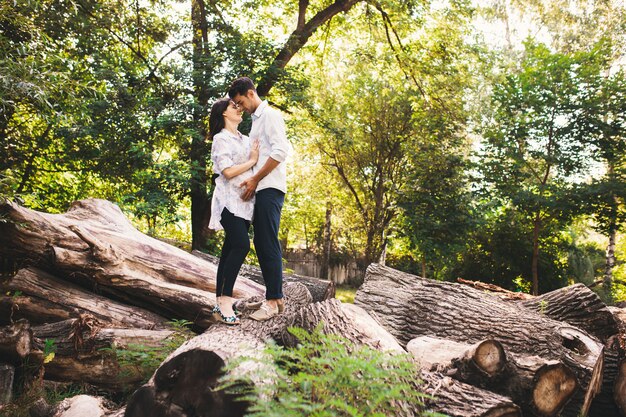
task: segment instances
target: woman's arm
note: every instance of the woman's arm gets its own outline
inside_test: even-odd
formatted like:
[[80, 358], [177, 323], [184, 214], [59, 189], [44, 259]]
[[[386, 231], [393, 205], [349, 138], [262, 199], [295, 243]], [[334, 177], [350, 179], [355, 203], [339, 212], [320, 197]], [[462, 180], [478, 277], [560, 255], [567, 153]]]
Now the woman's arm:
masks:
[[231, 166], [222, 170], [221, 174], [227, 179], [233, 178], [245, 172], [253, 167], [256, 163], [258, 159], [259, 153], [259, 143], [257, 139], [252, 142], [249, 160], [241, 164]]

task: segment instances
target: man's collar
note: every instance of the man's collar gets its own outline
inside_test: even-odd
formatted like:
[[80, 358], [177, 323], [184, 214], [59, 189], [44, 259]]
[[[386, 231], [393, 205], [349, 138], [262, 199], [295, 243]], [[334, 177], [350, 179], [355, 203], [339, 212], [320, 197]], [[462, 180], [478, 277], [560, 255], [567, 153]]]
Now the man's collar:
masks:
[[252, 115], [253, 119], [256, 119], [260, 117], [264, 111], [268, 106], [268, 104], [267, 100], [263, 100]]

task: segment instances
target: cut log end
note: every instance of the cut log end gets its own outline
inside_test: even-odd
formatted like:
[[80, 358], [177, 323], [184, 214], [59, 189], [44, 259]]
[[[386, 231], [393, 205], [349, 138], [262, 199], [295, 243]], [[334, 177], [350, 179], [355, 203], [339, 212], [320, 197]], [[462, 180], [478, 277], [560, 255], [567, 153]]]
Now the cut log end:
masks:
[[478, 367], [480, 369], [490, 376], [494, 376], [502, 370], [506, 363], [506, 357], [504, 349], [501, 343], [495, 340], [490, 339], [482, 342], [476, 348], [473, 359]]
[[553, 363], [542, 366], [537, 372], [535, 377], [536, 381], [532, 396], [533, 403], [538, 415], [551, 416], [556, 415], [563, 407], [573, 395], [577, 387], [577, 381], [575, 376], [572, 371], [561, 363]]

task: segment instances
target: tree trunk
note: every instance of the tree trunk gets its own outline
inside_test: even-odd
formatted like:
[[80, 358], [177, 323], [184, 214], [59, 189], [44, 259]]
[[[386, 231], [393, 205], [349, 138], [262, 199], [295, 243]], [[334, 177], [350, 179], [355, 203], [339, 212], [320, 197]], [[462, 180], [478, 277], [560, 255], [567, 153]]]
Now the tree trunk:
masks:
[[[335, 292], [336, 288], [333, 282], [316, 278], [294, 274], [283, 274], [283, 280], [284, 284], [297, 282], [305, 286], [309, 291], [313, 298], [313, 302], [320, 302], [335, 297]], [[262, 273], [259, 267], [243, 264], [238, 275], [264, 286], [264, 282]], [[216, 266], [219, 264], [219, 258], [200, 251], [194, 250], [192, 254], [211, 263]]]
[[548, 361], [558, 361], [573, 371], [581, 384], [570, 403], [577, 411], [569, 410], [568, 404], [564, 415], [586, 414], [592, 398], [598, 391], [603, 368], [602, 354], [604, 345], [583, 331], [563, 324], [544, 316], [469, 287], [457, 284], [424, 279], [388, 268], [373, 264], [367, 270], [365, 282], [356, 295], [355, 303], [379, 319], [382, 325], [404, 345], [417, 336], [430, 335], [465, 343], [477, 343], [485, 339], [497, 339], [508, 351], [521, 356], [537, 355]]
[[0, 287], [3, 294], [10, 292], [22, 295], [3, 296], [4, 302], [0, 302], [0, 320], [25, 318], [32, 324], [50, 323], [77, 317], [82, 314], [90, 314], [104, 325], [110, 327], [148, 329], [165, 328], [166, 319], [158, 315], [143, 309], [116, 302], [105, 297], [88, 292], [76, 285], [58, 278], [39, 269], [33, 267], [22, 269], [14, 276], [6, 280]]
[[[215, 302], [215, 266], [173, 246], [142, 234], [133, 227], [116, 205], [104, 200], [91, 199], [75, 202], [66, 214], [46, 214], [27, 209], [11, 203], [0, 206], [0, 210], [8, 215], [14, 223], [0, 223], [0, 256], [15, 259], [27, 259], [29, 263], [55, 275], [68, 278], [84, 287], [97, 289], [101, 293], [134, 306], [139, 306], [170, 318], [182, 318], [191, 321], [202, 321]], [[237, 283], [233, 295], [239, 299], [264, 294], [264, 287], [242, 277]]]
[[584, 330], [604, 342], [611, 336], [615, 335], [618, 331], [617, 323], [613, 315], [599, 297], [584, 284], [579, 283], [552, 291], [529, 300], [521, 301], [520, 305], [558, 321], [562, 321]]
[[539, 213], [538, 213], [533, 221], [533, 246], [531, 266], [532, 276], [532, 295], [539, 295], [539, 275], [538, 271], [539, 251], [539, 237], [541, 225], [541, 221]]
[[425, 370], [441, 372], [458, 380], [508, 397], [522, 408], [524, 415], [552, 416], [557, 415], [572, 396], [577, 386], [576, 376], [559, 361], [548, 361], [536, 356], [516, 357], [506, 353], [504, 347], [497, 340], [489, 339], [471, 345], [425, 336], [421, 336], [410, 341], [406, 349], [415, 356]]
[[322, 279], [329, 280], [330, 255], [331, 251], [331, 228], [332, 206], [332, 202], [328, 201], [327, 203], [326, 210], [325, 222], [324, 226], [323, 245], [322, 262], [320, 275]]
[[191, 180], [190, 193], [191, 199], [192, 249], [206, 249], [208, 238], [210, 234], [208, 227], [211, 212], [210, 207], [211, 202], [207, 191], [209, 186], [207, 172], [207, 162], [209, 154], [209, 149], [206, 139], [207, 134], [204, 119], [206, 115], [207, 106], [210, 94], [207, 84], [209, 68], [209, 61], [206, 46], [208, 42], [208, 30], [206, 16], [205, 4], [203, 0], [191, 0], [191, 17], [193, 54], [192, 58], [193, 64], [192, 80], [194, 88], [194, 95], [195, 101], [193, 111], [193, 119], [197, 130], [192, 133], [189, 157], [191, 170]]
[[609, 241], [606, 251], [605, 266], [604, 270], [603, 285], [604, 291], [607, 295], [611, 294], [612, 289], [613, 277], [613, 270], [615, 266], [615, 256], [616, 234], [617, 227], [613, 221], [608, 235]]

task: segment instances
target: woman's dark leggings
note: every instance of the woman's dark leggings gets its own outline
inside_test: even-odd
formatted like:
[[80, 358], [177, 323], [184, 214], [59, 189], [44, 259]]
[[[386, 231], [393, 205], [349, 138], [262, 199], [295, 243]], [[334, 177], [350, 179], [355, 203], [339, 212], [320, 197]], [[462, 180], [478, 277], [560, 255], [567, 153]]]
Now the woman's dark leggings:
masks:
[[234, 285], [240, 269], [250, 249], [250, 242], [248, 233], [250, 222], [239, 217], [234, 216], [230, 211], [224, 208], [221, 215], [221, 223], [225, 231], [225, 238], [222, 249], [217, 272], [216, 296], [232, 296]]

